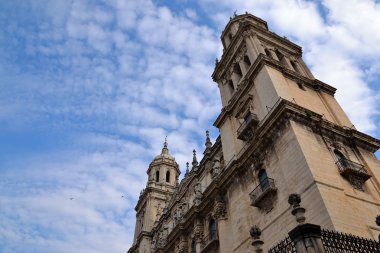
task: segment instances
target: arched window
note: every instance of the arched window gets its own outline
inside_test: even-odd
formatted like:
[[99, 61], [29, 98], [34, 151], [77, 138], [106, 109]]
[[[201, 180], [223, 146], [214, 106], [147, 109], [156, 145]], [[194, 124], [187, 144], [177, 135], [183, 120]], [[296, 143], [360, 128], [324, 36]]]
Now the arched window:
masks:
[[156, 171], [156, 182], [159, 182], [159, 171]]
[[196, 242], [194, 238], [191, 243], [191, 253], [196, 253]]
[[209, 230], [210, 236], [210, 240], [214, 240], [217, 239], [217, 232], [216, 223], [214, 219], [211, 219], [209, 223]]
[[267, 174], [265, 170], [263, 169], [260, 170], [258, 175], [260, 184], [262, 191], [265, 191], [269, 186], [269, 182]]
[[170, 171], [167, 171], [166, 174], [166, 182], [169, 183], [170, 181]]

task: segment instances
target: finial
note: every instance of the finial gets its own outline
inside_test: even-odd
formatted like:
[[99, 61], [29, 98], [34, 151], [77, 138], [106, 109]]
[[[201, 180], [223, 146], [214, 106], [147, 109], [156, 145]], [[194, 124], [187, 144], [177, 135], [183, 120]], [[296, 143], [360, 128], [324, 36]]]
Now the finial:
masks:
[[301, 197], [299, 194], [295, 193], [292, 194], [291, 193], [288, 199], [288, 203], [293, 207], [293, 210], [291, 212], [295, 217], [297, 222], [301, 224], [305, 222], [306, 218], [304, 214], [305, 214], [306, 209], [300, 206], [301, 201]]
[[189, 162], [186, 162], [186, 168], [185, 177], [189, 172]]
[[198, 163], [196, 155], [196, 151], [194, 148], [193, 153], [193, 158], [192, 165], [192, 169], [195, 169], [196, 170], [198, 166]]
[[169, 153], [167, 140], [167, 136], [165, 136], [165, 138], [164, 145], [162, 150], [162, 154], [168, 154]]
[[210, 149], [212, 147], [212, 143], [211, 143], [209, 135], [209, 131], [207, 129], [206, 132], [206, 143], [205, 141], [206, 150]]
[[250, 243], [254, 246], [255, 250], [255, 253], [262, 253], [263, 251], [262, 247], [264, 243], [261, 239], [260, 237], [262, 232], [260, 228], [259, 227], [255, 225], [250, 230], [250, 234], [252, 238], [252, 243]]
[[234, 18], [237, 17], [237, 10], [235, 10], [233, 16]]
[[218, 65], [219, 63], [219, 59], [217, 57], [215, 60], [215, 65]]

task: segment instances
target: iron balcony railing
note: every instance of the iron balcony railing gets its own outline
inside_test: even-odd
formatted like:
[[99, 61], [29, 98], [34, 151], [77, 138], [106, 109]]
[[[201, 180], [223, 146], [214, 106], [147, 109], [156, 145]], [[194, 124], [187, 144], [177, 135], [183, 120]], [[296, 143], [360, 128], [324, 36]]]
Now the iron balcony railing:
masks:
[[358, 163], [352, 161], [345, 158], [340, 158], [336, 163], [338, 167], [341, 174], [341, 175], [346, 176], [348, 176], [353, 175], [358, 176], [366, 180], [370, 178], [371, 177], [368, 172], [366, 168], [362, 165]]
[[201, 252], [205, 251], [205, 250], [218, 247], [219, 243], [219, 241], [218, 236], [216, 231], [213, 231], [204, 237], [203, 238], [201, 245]]
[[274, 179], [270, 178], [266, 178], [268, 179], [262, 181], [250, 194], [251, 201], [251, 205], [256, 207], [260, 207], [260, 202], [266, 197], [277, 191], [277, 190]]
[[253, 134], [253, 133], [259, 122], [259, 120], [256, 114], [252, 113], [251, 113], [246, 117], [245, 117], [244, 121], [240, 126], [237, 131], [238, 138], [242, 140], [248, 140]]

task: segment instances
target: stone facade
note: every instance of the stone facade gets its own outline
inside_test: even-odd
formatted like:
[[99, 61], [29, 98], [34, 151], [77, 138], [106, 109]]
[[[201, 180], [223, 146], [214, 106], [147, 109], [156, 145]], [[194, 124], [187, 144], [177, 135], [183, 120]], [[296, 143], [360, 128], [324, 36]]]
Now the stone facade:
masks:
[[[194, 151], [191, 169], [187, 168], [184, 178], [178, 185], [179, 168], [175, 160], [169, 153], [166, 142], [161, 155], [154, 159], [147, 172], [149, 177], [146, 189], [142, 192], [136, 207], [137, 216], [134, 243], [128, 253], [186, 252], [202, 252], [239, 253], [254, 252], [251, 237], [262, 244], [262, 249], [266, 251], [286, 236], [297, 224], [288, 201], [290, 194], [297, 193], [302, 199], [302, 210], [306, 209], [306, 221], [326, 228], [369, 238], [377, 238], [380, 232], [374, 221], [380, 210], [380, 164], [373, 153], [380, 147], [380, 141], [357, 131], [334, 97], [336, 89], [314, 78], [302, 59], [302, 48], [292, 42], [269, 31], [266, 22], [249, 13], [232, 17], [221, 36], [224, 49], [222, 58], [217, 61], [212, 78], [218, 85], [222, 100], [222, 110], [214, 124], [220, 131], [220, 135], [212, 145], [207, 134], [203, 159], [198, 162]], [[256, 235], [260, 227], [260, 241]]]

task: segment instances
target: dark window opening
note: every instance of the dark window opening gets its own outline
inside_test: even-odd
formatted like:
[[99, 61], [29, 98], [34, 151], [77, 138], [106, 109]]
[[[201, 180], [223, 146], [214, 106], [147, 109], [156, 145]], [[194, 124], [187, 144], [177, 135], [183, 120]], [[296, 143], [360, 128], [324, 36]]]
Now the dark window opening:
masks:
[[156, 182], [159, 182], [159, 171], [156, 171]]
[[335, 155], [339, 163], [342, 167], [346, 167], [347, 165], [346, 159], [344, 155], [339, 151], [335, 149], [334, 152]]
[[228, 36], [228, 37], [230, 41], [230, 43], [233, 39], [233, 35], [230, 33]]
[[266, 48], [264, 50], [266, 55], [271, 58], [272, 58], [270, 51]]
[[209, 229], [210, 235], [210, 239], [213, 240], [217, 239], [217, 232], [216, 223], [214, 219], [211, 219], [209, 223]]
[[228, 86], [230, 94], [232, 95], [234, 91], [234, 86], [232, 80], [229, 80], [228, 82]]
[[296, 61], [290, 61], [291, 64], [294, 70], [295, 71], [299, 73], [300, 72], [296, 63], [294, 62]]
[[262, 168], [259, 172], [258, 177], [259, 175], [259, 180], [262, 191], [265, 191], [269, 186], [269, 182], [267, 174], [265, 170], [263, 169]]
[[196, 243], [195, 239], [193, 239], [191, 245], [191, 251], [192, 253], [196, 253]]
[[276, 55], [280, 62], [282, 60], [284, 56], [283, 55], [277, 48], [275, 51]]
[[243, 74], [242, 73], [240, 66], [237, 62], [234, 66], [234, 72], [239, 76], [239, 80], [241, 78]]
[[169, 184], [170, 180], [170, 173], [168, 170], [166, 173], [166, 182], [168, 182]]
[[306, 89], [303, 83], [299, 82], [297, 82], [298, 87], [303, 90], [307, 90]]
[[249, 67], [251, 64], [251, 62], [248, 56], [246, 54], [244, 57], [244, 61]]

